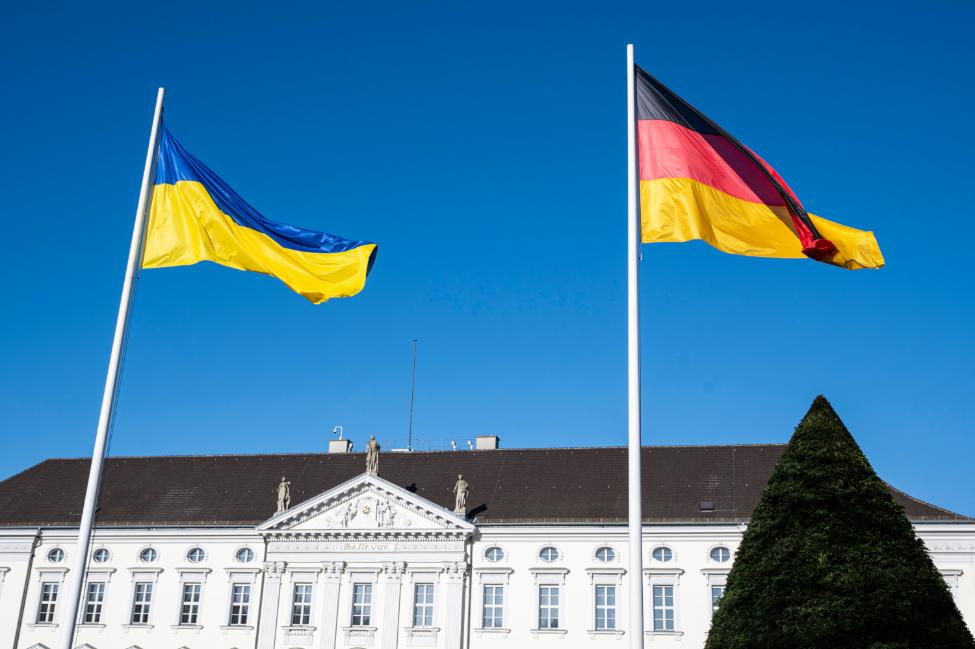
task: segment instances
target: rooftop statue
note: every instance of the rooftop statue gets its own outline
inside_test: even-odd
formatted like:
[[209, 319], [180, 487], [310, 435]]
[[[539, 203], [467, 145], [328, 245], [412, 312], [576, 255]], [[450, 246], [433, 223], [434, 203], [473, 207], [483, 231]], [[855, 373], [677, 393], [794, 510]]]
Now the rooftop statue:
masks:
[[277, 489], [277, 508], [276, 513], [282, 513], [290, 507], [291, 500], [290, 487], [290, 481], [287, 481], [285, 477], [282, 477]]
[[469, 489], [469, 483], [463, 479], [463, 475], [460, 474], [457, 481], [454, 486], [453, 490], [456, 495], [454, 513], [464, 515], [466, 515], [467, 500]]
[[378, 472], [380, 445], [376, 440], [375, 436], [371, 436], [369, 442], [367, 443], [366, 460], [366, 472], [368, 475], [377, 476]]

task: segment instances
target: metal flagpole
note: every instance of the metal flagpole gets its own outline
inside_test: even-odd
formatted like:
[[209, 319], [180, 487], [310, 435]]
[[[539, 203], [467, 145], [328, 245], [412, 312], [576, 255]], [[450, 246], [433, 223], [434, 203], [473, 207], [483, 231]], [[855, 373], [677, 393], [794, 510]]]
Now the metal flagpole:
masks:
[[642, 649], [644, 645], [644, 622], [642, 576], [642, 558], [641, 419], [640, 390], [638, 268], [641, 236], [637, 202], [638, 177], [637, 172], [634, 47], [629, 43], [626, 48], [627, 84], [627, 127], [628, 143], [627, 154], [628, 208], [627, 212], [628, 308], [628, 496], [630, 639], [630, 649]]
[[114, 336], [104, 390], [86, 493], [72, 569], [66, 579], [69, 585], [65, 607], [65, 629], [61, 644], [62, 649], [72, 649], [77, 624], [94, 516], [96, 510], [107, 439], [119, 376], [120, 362], [143, 242], [150, 189], [151, 176], [155, 163], [165, 90], [159, 87], [156, 103], [128, 258]]

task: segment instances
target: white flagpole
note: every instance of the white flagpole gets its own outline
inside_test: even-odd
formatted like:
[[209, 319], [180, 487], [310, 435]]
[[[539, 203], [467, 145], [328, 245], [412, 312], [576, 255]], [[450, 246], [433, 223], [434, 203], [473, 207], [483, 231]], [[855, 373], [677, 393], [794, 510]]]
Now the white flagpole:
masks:
[[64, 610], [64, 632], [61, 644], [62, 649], [72, 649], [78, 618], [94, 516], [96, 510], [108, 432], [112, 417], [123, 345], [125, 339], [129, 313], [141, 255], [149, 197], [151, 177], [155, 163], [165, 90], [159, 87], [157, 97], [140, 193], [137, 208], [112, 347], [101, 407], [89, 476], [74, 558], [72, 571], [65, 577], [68, 585]]
[[644, 645], [643, 575], [641, 460], [641, 392], [640, 369], [638, 275], [641, 235], [637, 201], [638, 194], [636, 114], [634, 49], [632, 44], [627, 44], [627, 124], [628, 146], [627, 154], [628, 206], [627, 214], [628, 306], [628, 492], [630, 649], [642, 649]]

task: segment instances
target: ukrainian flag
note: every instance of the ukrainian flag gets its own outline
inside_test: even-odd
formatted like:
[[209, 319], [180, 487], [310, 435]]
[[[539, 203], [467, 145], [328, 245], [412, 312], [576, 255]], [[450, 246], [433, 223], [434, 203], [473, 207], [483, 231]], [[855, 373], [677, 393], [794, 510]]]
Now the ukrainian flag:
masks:
[[300, 228], [268, 220], [241, 198], [235, 191], [180, 144], [163, 125], [160, 142], [142, 268], [151, 268], [190, 265], [203, 261], [209, 261], [233, 268], [261, 273], [278, 278], [290, 288], [317, 305], [331, 298], [353, 296], [362, 290], [378, 249], [375, 243], [348, 240], [334, 235]]

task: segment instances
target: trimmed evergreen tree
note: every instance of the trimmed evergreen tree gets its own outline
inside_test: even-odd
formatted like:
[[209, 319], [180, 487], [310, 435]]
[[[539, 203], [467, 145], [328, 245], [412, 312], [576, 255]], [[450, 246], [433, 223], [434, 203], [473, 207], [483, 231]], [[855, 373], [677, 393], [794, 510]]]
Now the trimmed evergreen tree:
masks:
[[776, 466], [747, 527], [708, 638], [706, 649], [974, 649], [975, 643], [941, 577], [905, 515], [826, 399], [819, 395], [798, 427]]

